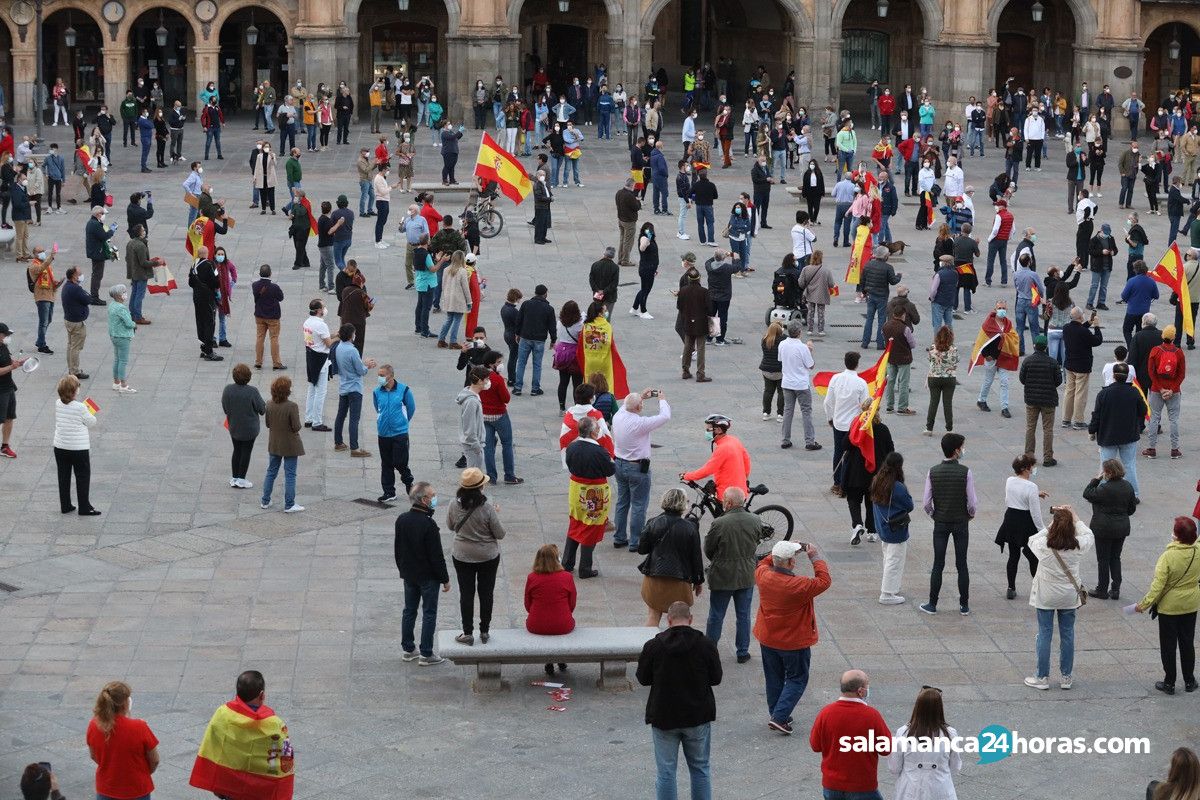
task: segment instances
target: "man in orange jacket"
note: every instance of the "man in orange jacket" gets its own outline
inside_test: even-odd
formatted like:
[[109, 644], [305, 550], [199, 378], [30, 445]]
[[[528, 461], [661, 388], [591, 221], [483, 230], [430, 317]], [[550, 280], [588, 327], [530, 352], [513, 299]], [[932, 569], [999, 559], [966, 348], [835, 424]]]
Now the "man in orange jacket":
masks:
[[706, 436], [712, 443], [713, 449], [710, 458], [705, 464], [693, 471], [680, 473], [680, 481], [698, 481], [709, 476], [713, 477], [716, 483], [716, 498], [723, 498], [725, 490], [731, 486], [746, 491], [748, 488], [748, 478], [751, 468], [751, 461], [748, 453], [740, 441], [728, 433], [733, 420], [721, 414], [711, 414], [705, 420]]
[[[768, 727], [785, 735], [791, 735], [792, 711], [803, 695], [809, 679], [810, 649], [818, 640], [813, 599], [831, 586], [831, 579], [826, 562], [814, 544], [780, 541], [774, 545], [770, 554], [758, 564], [755, 575], [760, 601], [753, 633], [760, 644], [770, 717]], [[797, 553], [805, 551], [813, 567], [814, 577], [795, 575]]]

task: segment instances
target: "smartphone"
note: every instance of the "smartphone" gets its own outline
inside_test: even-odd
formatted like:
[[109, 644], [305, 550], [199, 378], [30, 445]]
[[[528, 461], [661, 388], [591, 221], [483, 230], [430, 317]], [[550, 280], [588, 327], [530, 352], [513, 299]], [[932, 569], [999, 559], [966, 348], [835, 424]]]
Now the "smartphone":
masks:
[[806, 552], [808, 550], [809, 544], [806, 542], [800, 542], [799, 544], [801, 553], [802, 552]]
[[659, 390], [657, 389], [652, 389], [650, 392], [649, 397], [654, 398], [660, 397], [659, 396]]

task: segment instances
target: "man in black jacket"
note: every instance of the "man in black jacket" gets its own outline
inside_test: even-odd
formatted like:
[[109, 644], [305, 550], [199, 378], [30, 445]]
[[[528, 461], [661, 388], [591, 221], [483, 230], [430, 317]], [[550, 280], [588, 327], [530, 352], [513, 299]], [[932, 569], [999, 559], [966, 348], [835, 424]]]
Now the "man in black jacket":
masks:
[[213, 264], [210, 260], [207, 247], [201, 245], [197, 251], [197, 260], [189, 273], [188, 284], [192, 289], [197, 334], [201, 348], [201, 358], [208, 361], [222, 361], [223, 357], [213, 353], [215, 329], [215, 316], [217, 309], [217, 298], [220, 288], [218, 276]]
[[545, 348], [545, 342], [548, 336], [552, 346], [556, 341], [556, 319], [554, 309], [547, 300], [548, 288], [540, 283], [535, 289], [535, 296], [522, 303], [517, 313], [517, 334], [519, 339], [516, 372], [512, 392], [513, 396], [521, 396], [526, 364], [531, 352], [533, 357], [532, 396], [539, 396], [543, 394], [541, 387], [542, 358]]
[[635, 266], [629, 257], [635, 241], [638, 218], [642, 203], [634, 191], [635, 184], [632, 179], [627, 179], [624, 186], [614, 195], [620, 235], [619, 262], [621, 266]]
[[[127, 208], [127, 214], [128, 234], [132, 237], [133, 228], [139, 225], [143, 228], [144, 233], [148, 238], [148, 220], [154, 216], [152, 196], [149, 192], [134, 192], [130, 197], [130, 202]], [[146, 206], [142, 207], [141, 202], [144, 197], [146, 201]]]
[[712, 305], [712, 315], [717, 316], [720, 322], [720, 328], [714, 341], [710, 335], [708, 342], [717, 346], [725, 346], [729, 343], [726, 339], [728, 328], [728, 314], [732, 296], [732, 275], [745, 272], [744, 265], [734, 259], [734, 254], [718, 248], [713, 258], [706, 261], [705, 265], [708, 281], [708, 288]]
[[591, 265], [589, 276], [590, 287], [593, 293], [601, 292], [603, 297], [602, 301], [610, 318], [617, 298], [619, 278], [619, 268], [614, 260], [616, 253], [615, 248], [607, 247], [602, 258]]
[[709, 326], [708, 322], [712, 305], [710, 291], [701, 284], [701, 276], [694, 266], [694, 255], [690, 253], [685, 255], [684, 264], [692, 264], [683, 277], [687, 284], [679, 289], [677, 296], [677, 313], [676, 330], [683, 342], [682, 363], [682, 379], [687, 380], [693, 377], [691, 370], [693, 353], [696, 353], [696, 382], [712, 382], [706, 375], [705, 350]]
[[90, 283], [90, 304], [102, 306], [107, 304], [98, 294], [102, 281], [107, 260], [106, 243], [115, 233], [117, 229], [116, 222], [105, 227], [104, 221], [107, 211], [102, 205], [91, 208], [91, 216], [85, 225], [85, 253], [92, 266], [92, 275]]
[[675, 601], [668, 608], [668, 627], [645, 644], [638, 661], [637, 676], [639, 684], [650, 687], [644, 721], [652, 726], [659, 795], [675, 796], [678, 750], [681, 744], [691, 778], [692, 797], [711, 797], [711, 777], [708, 757], [711, 739], [711, 724], [716, 718], [715, 699], [712, 687], [720, 684], [723, 672], [716, 645], [693, 626], [690, 607], [682, 601]]
[[1163, 343], [1161, 331], [1157, 324], [1157, 316], [1150, 311], [1142, 315], [1140, 329], [1131, 336], [1127, 361], [1133, 368], [1133, 379], [1138, 380], [1145, 390], [1149, 388], [1148, 358], [1151, 350]]
[[700, 243], [715, 247], [716, 243], [714, 233], [714, 203], [718, 196], [717, 187], [708, 178], [708, 173], [707, 169], [701, 169], [697, 174], [697, 180], [693, 186], [690, 199], [695, 206], [699, 237]]
[[534, 244], [545, 244], [552, 243], [546, 237], [547, 231], [551, 226], [551, 204], [553, 200], [553, 194], [546, 181], [546, 173], [544, 169], [537, 169], [536, 176], [533, 188], [534, 200]]
[[1039, 334], [1034, 340], [1034, 351], [1022, 363], [1019, 372], [1019, 379], [1024, 388], [1024, 399], [1026, 408], [1025, 453], [1034, 454], [1036, 446], [1036, 425], [1040, 415], [1042, 423], [1044, 460], [1043, 465], [1049, 467], [1055, 466], [1057, 462], [1053, 455], [1054, 417], [1058, 403], [1057, 388], [1063, 381], [1062, 371], [1057, 362], [1047, 354], [1047, 337]]
[[1074, 421], [1074, 429], [1080, 430], [1086, 427], [1085, 419], [1089, 380], [1093, 365], [1093, 349], [1103, 343], [1103, 336], [1095, 311], [1091, 312], [1090, 318], [1085, 322], [1083, 311], [1076, 307], [1071, 310], [1071, 320], [1063, 327], [1064, 366], [1067, 372], [1066, 388], [1064, 395], [1064, 415], [1062, 424], [1065, 429]]
[[1116, 458], [1120, 460], [1126, 471], [1125, 477], [1133, 487], [1135, 495], [1139, 494], [1136, 470], [1136, 450], [1148, 411], [1147, 405], [1141, 394], [1129, 381], [1129, 369], [1127, 364], [1117, 363], [1113, 369], [1114, 382], [1099, 392], [1088, 428], [1090, 436], [1100, 446], [1100, 464], [1109, 459]]
[[415, 484], [409, 496], [412, 503], [410, 510], [401, 514], [395, 522], [394, 557], [404, 588], [405, 601], [402, 616], [402, 661], [418, 660], [415, 638], [415, 624], [419, 605], [422, 613], [419, 665], [424, 666], [439, 664], [445, 660], [433, 653], [433, 641], [436, 625], [439, 583], [443, 593], [450, 590], [449, 577], [440, 539], [439, 527], [433, 516], [437, 498], [435, 489], [429, 482], [421, 481]]
[[772, 229], [767, 223], [767, 214], [769, 205], [771, 186], [775, 182], [766, 166], [766, 156], [759, 154], [751, 171], [751, 178], [753, 186], [753, 202], [760, 221], [760, 229]]

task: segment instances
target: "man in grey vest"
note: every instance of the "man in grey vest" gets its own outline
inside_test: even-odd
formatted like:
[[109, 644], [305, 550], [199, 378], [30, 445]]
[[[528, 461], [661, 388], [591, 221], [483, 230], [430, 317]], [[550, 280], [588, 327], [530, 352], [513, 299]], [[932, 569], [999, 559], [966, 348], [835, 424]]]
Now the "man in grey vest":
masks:
[[929, 601], [919, 609], [928, 614], [936, 614], [948, 542], [953, 538], [961, 615], [969, 615], [969, 578], [967, 560], [969, 521], [975, 516], [977, 504], [973, 476], [969, 468], [959, 463], [964, 453], [965, 437], [956, 433], [946, 433], [940, 442], [946, 460], [930, 468], [925, 481], [923, 508], [934, 521], [933, 531], [934, 559], [931, 571]]

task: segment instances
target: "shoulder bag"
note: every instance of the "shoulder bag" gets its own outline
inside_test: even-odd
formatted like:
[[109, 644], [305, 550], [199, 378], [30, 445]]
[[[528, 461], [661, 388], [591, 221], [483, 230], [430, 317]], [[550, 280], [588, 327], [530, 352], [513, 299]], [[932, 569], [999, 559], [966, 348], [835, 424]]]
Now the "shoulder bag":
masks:
[[[906, 529], [910, 526], [911, 517], [909, 512], [900, 512], [887, 518], [887, 523], [890, 529]], [[894, 496], [894, 484], [889, 499], [889, 511], [891, 508]]]
[[452, 531], [456, 533], [464, 527], [467, 521], [472, 517], [474, 513], [481, 506], [475, 506], [465, 514], [463, 518], [454, 526], [450, 526]]
[[1080, 585], [1075, 578], [1073, 574], [1067, 566], [1059, 551], [1051, 549], [1056, 558], [1077, 594], [1079, 600], [1080, 606], [1086, 605], [1088, 594]]
[[552, 364], [553, 368], [560, 371], [567, 371], [572, 372], [577, 370], [577, 339], [568, 330], [567, 334], [572, 341], [561, 340], [555, 343]]

